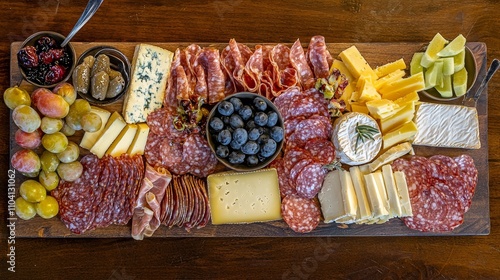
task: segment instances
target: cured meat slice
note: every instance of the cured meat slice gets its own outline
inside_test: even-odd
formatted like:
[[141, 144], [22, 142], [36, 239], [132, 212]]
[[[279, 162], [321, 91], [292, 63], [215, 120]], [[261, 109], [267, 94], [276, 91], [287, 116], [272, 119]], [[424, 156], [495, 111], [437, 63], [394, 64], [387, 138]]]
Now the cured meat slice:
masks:
[[472, 198], [474, 195], [477, 184], [478, 176], [478, 171], [475, 166], [473, 158], [467, 155], [462, 155], [457, 157], [453, 158], [457, 164], [460, 171], [461, 176], [465, 182], [465, 189], [463, 193], [466, 199], [467, 199], [467, 203], [465, 207], [465, 211], [468, 211], [472, 202]]
[[285, 153], [284, 160], [284, 168], [286, 173], [288, 174], [295, 165], [297, 163], [302, 159], [311, 158], [312, 156], [307, 150], [297, 147], [296, 147], [289, 150]]
[[245, 66], [242, 80], [245, 87], [248, 91], [253, 92], [257, 92], [260, 86], [260, 77], [263, 72], [263, 61], [262, 46], [256, 46], [255, 50], [248, 60]]
[[161, 136], [167, 137], [170, 139], [175, 139], [178, 141], [182, 141], [188, 134], [186, 130], [182, 131], [177, 130], [174, 126], [174, 121], [175, 119], [172, 112], [167, 108], [164, 107], [156, 110], [148, 115], [147, 119], [147, 123], [150, 129], [150, 134], [152, 133]]
[[285, 121], [284, 122], [285, 134], [286, 138], [290, 137], [296, 129], [297, 125], [303, 120], [306, 118], [303, 116], [298, 116], [300, 117], [290, 118]]
[[303, 90], [308, 89], [314, 87], [315, 81], [313, 72], [308, 64], [305, 54], [304, 49], [303, 49], [299, 39], [293, 44], [290, 50], [290, 62], [296, 70], [299, 78], [300, 84]]
[[273, 162], [272, 167], [276, 168], [278, 176], [279, 187], [280, 189], [280, 194], [282, 198], [288, 195], [296, 194], [295, 188], [289, 184], [288, 175], [289, 174], [285, 171], [283, 159], [278, 159]]
[[314, 139], [306, 143], [304, 148], [309, 151], [317, 162], [321, 164], [328, 164], [332, 163], [335, 159], [335, 148], [333, 144], [330, 140], [326, 139]]
[[312, 163], [304, 167], [299, 174], [296, 179], [296, 188], [297, 194], [303, 197], [308, 198], [314, 198], [321, 189], [323, 181], [328, 171], [320, 164], [316, 163]]
[[183, 150], [182, 146], [178, 141], [172, 140], [168, 138], [164, 138], [160, 145], [160, 149], [159, 150], [162, 166], [165, 166], [168, 170], [177, 175], [184, 174], [191, 168], [187, 163], [183, 163]]
[[165, 96], [164, 101], [163, 103], [166, 108], [171, 108], [175, 109], [178, 105], [177, 100], [177, 72], [176, 70], [178, 66], [181, 66], [181, 51], [178, 47], [175, 52], [171, 67], [170, 74], [168, 80]]
[[422, 189], [428, 189], [430, 185], [430, 172], [428, 171], [428, 167], [416, 166], [416, 164], [401, 158], [399, 158], [392, 163], [392, 167], [394, 171], [400, 171], [405, 173], [405, 177], [407, 182], [408, 190], [411, 202], [412, 205], [417, 203], [420, 199], [420, 194]]
[[296, 186], [296, 180], [301, 171], [307, 166], [314, 162], [312, 158], [304, 158], [297, 162], [291, 169], [289, 173], [288, 180], [289, 185], [291, 185], [295, 190]]
[[315, 229], [318, 225], [320, 221], [321, 216], [321, 212], [319, 204], [316, 199], [309, 199], [293, 195], [287, 195], [282, 201], [281, 212], [284, 220], [293, 231], [300, 233], [305, 233], [310, 232]]
[[296, 98], [288, 109], [283, 115], [284, 119], [288, 119], [301, 116], [308, 117], [316, 114], [323, 115], [328, 111], [323, 107], [321, 103], [318, 103], [316, 99], [312, 96], [308, 95], [302, 95], [298, 98]]
[[186, 140], [183, 145], [183, 158], [182, 162], [191, 166], [190, 173], [201, 177], [205, 177], [214, 171], [218, 161], [213, 153], [210, 148], [206, 139], [198, 134], [191, 134]]
[[221, 62], [220, 57], [219, 50], [209, 47], [202, 50], [198, 58], [197, 62], [204, 67], [205, 75], [207, 80], [208, 94], [208, 104], [214, 104], [222, 100], [225, 96], [225, 81], [226, 79], [223, 71], [221, 67]]
[[296, 96], [301, 95], [301, 90], [297, 87], [293, 87], [289, 88], [285, 91], [279, 96], [274, 99], [274, 103], [275, 105], [278, 109], [283, 117], [285, 118], [285, 116], [296, 97]]
[[186, 101], [190, 100], [191, 93], [193, 92], [189, 84], [188, 76], [187, 75], [184, 69], [185, 68], [181, 66], [177, 66], [176, 69], [177, 78], [176, 85], [177, 86], [176, 91], [176, 99], [179, 101]]
[[311, 118], [302, 120], [297, 126], [295, 132], [289, 137], [288, 142], [295, 144], [300, 147], [304, 147], [307, 142], [318, 138], [321, 139], [329, 139], [331, 126], [329, 118], [323, 117], [319, 117], [317, 118]]
[[203, 67], [201, 65], [197, 65], [194, 69], [194, 73], [195, 73], [197, 78], [196, 80], [196, 84], [194, 92], [194, 96], [191, 96], [191, 100], [197, 101], [201, 99], [205, 100], [205, 102], [208, 98], [208, 88], [207, 81]]
[[222, 51], [221, 58], [221, 62], [224, 68], [227, 72], [235, 87], [238, 92], [244, 89], [244, 86], [242, 82], [242, 77], [245, 65], [252, 53], [250, 49], [245, 45], [237, 43], [234, 39], [231, 39], [228, 46]]
[[333, 60], [329, 52], [326, 47], [325, 38], [322, 36], [315, 36], [311, 38], [308, 48], [307, 55], [307, 59], [311, 68], [313, 71], [316, 79], [319, 78], [328, 78], [329, 70]]
[[431, 164], [431, 172], [432, 177], [437, 179], [444, 180], [450, 180], [455, 177], [459, 176], [459, 171], [458, 164], [450, 157], [442, 155], [435, 155], [431, 157], [430, 156], [429, 160]]

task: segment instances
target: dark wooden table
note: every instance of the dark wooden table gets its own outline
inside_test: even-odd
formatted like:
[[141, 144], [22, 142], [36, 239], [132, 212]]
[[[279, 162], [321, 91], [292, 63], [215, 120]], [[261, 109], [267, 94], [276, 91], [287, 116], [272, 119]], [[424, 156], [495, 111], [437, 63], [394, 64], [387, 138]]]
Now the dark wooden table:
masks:
[[[387, 279], [472, 278], [489, 279], [500, 278], [500, 152], [498, 148], [500, 144], [500, 79], [497, 75], [490, 83], [488, 93], [489, 181], [491, 232], [488, 236], [437, 237], [370, 237], [236, 238], [154, 238], [138, 242], [131, 239], [75, 239], [15, 238], [15, 244], [8, 244], [7, 211], [7, 187], [0, 188], [1, 240], [0, 279], [46, 279], [93, 279], [220, 278], [298, 278]], [[84, 42], [215, 42], [224, 43], [234, 37], [240, 42], [280, 42], [291, 43], [299, 38], [306, 43], [312, 35], [323, 34], [329, 43], [414, 42], [427, 42], [437, 31], [449, 39], [462, 32], [470, 42], [485, 42], [488, 48], [488, 66], [493, 57], [500, 58], [499, 22], [495, 16], [500, 10], [500, 1], [368, 1], [358, 0], [324, 1], [231, 1], [126, 1], [108, 0], [73, 40]], [[21, 41], [34, 32], [48, 29], [67, 35], [85, 7], [87, 1], [0, 1], [0, 92], [9, 87], [10, 44], [15, 41]], [[0, 185], [7, 186], [9, 163], [9, 109], [0, 104]], [[11, 245], [15, 246], [15, 274], [8, 271], [8, 255]]]

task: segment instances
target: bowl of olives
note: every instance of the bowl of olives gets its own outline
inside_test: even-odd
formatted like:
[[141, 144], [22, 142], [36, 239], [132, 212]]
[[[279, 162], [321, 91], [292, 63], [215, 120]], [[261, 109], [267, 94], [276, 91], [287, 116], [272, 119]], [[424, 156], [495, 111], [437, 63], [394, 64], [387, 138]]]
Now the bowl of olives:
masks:
[[94, 105], [105, 105], [113, 103], [120, 99], [124, 95], [128, 88], [130, 80], [129, 76], [131, 66], [127, 57], [120, 51], [114, 47], [106, 46], [98, 46], [89, 49], [80, 56], [76, 64], [72, 77], [74, 86], [79, 96]]
[[70, 42], [63, 49], [60, 45], [64, 41], [65, 37], [59, 33], [48, 31], [42, 31], [29, 36], [22, 44], [20, 49], [17, 53], [17, 59], [19, 68], [21, 73], [26, 80], [37, 87], [48, 88], [54, 87], [58, 84], [67, 81], [71, 75], [75, 66], [76, 57], [76, 53]]
[[209, 145], [219, 161], [229, 168], [238, 171], [250, 171], [260, 169], [271, 163], [278, 155], [283, 146], [284, 140], [284, 129], [283, 120], [278, 110], [272, 102], [266, 98], [257, 94], [246, 92], [241, 92], [228, 96], [213, 107], [208, 117], [206, 129]]

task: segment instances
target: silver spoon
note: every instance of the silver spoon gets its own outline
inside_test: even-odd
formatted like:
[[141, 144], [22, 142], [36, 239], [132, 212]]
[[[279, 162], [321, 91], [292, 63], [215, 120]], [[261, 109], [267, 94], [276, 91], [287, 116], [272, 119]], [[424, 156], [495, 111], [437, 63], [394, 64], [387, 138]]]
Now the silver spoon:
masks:
[[69, 34], [63, 42], [62, 41], [61, 47], [63, 47], [67, 45], [72, 38], [90, 19], [93, 16], [104, 0], [89, 0], [89, 1], [84, 11], [79, 19]]
[[464, 97], [462, 105], [472, 106], [476, 106], [476, 104], [480, 96], [486, 87], [487, 87], [488, 83], [492, 77], [500, 67], [500, 62], [499, 60], [495, 58], [492, 62], [489, 68], [485, 77], [482, 81], [478, 89], [473, 96], [469, 96], [472, 94], [467, 94], [465, 98]]

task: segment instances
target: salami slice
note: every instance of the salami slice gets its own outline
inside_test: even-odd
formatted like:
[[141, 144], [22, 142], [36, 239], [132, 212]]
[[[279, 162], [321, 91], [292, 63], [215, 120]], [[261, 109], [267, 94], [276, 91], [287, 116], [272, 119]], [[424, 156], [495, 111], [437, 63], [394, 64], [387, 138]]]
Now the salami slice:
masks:
[[289, 183], [288, 177], [288, 173], [285, 172], [284, 163], [283, 159], [278, 159], [280, 160], [275, 160], [273, 167], [275, 167], [277, 171], [279, 184], [280, 192], [280, 194], [282, 198], [288, 195], [296, 194], [294, 187], [292, 187]]
[[318, 138], [321, 139], [329, 139], [330, 133], [329, 133], [331, 126], [328, 118], [324, 117], [320, 118], [311, 118], [303, 120], [298, 124], [294, 133], [288, 138], [288, 142], [294, 143], [300, 147], [304, 147], [307, 142]]
[[221, 63], [220, 59], [219, 50], [211, 47], [203, 49], [200, 54], [197, 62], [202, 65], [205, 71], [205, 75], [207, 79], [208, 97], [208, 103], [213, 104], [217, 103], [225, 97], [225, 76], [223, 71], [221, 67]]
[[286, 173], [289, 174], [290, 170], [294, 167], [296, 163], [303, 159], [309, 158], [313, 157], [312, 156], [307, 150], [297, 147], [286, 151], [284, 158], [284, 168]]
[[457, 157], [453, 158], [457, 164], [460, 171], [460, 175], [465, 182], [465, 189], [463, 193], [467, 201], [467, 204], [464, 211], [468, 211], [472, 202], [472, 198], [474, 195], [477, 184], [478, 178], [478, 171], [475, 166], [474, 161], [470, 156], [466, 155], [462, 155]]
[[300, 160], [291, 168], [291, 169], [288, 176], [288, 182], [290, 186], [295, 189], [296, 185], [296, 180], [301, 171], [307, 166], [314, 162], [312, 158], [305, 158]]
[[416, 203], [420, 200], [420, 194], [422, 189], [428, 188], [430, 184], [429, 180], [430, 176], [427, 168], [420, 169], [414, 167], [411, 162], [401, 158], [399, 158], [392, 163], [392, 167], [394, 171], [400, 171], [405, 173], [405, 177], [407, 182], [408, 190], [410, 198], [412, 205]]
[[324, 179], [328, 171], [320, 164], [316, 163], [312, 163], [304, 167], [299, 174], [296, 179], [296, 190], [299, 195], [306, 198], [312, 198], [317, 195], [317, 194], [321, 189]]
[[301, 95], [301, 90], [297, 87], [290, 87], [274, 100], [274, 103], [280, 112], [284, 118], [296, 97], [295, 96]]
[[304, 148], [309, 151], [317, 162], [321, 164], [327, 164], [332, 163], [335, 159], [335, 148], [333, 144], [330, 140], [326, 139], [314, 139], [306, 143]]
[[291, 48], [290, 53], [290, 62], [296, 70], [300, 81], [300, 84], [303, 90], [313, 87], [315, 83], [314, 74], [307, 62], [304, 50], [298, 38]]
[[300, 233], [305, 233], [310, 232], [315, 229], [318, 225], [320, 221], [321, 216], [321, 212], [319, 204], [316, 199], [309, 199], [293, 195], [289, 195], [284, 198], [282, 202], [281, 212], [284, 220], [293, 231]]
[[171, 67], [170, 73], [165, 94], [165, 97], [163, 101], [164, 107], [174, 109], [177, 107], [177, 73], [176, 71], [177, 67], [181, 65], [181, 51], [178, 47], [175, 52]]
[[332, 62], [331, 56], [329, 52], [326, 47], [325, 38], [322, 36], [315, 36], [311, 38], [308, 48], [307, 57], [310, 66], [314, 73], [316, 79], [319, 78], [327, 78], [328, 76], [330, 67]]

